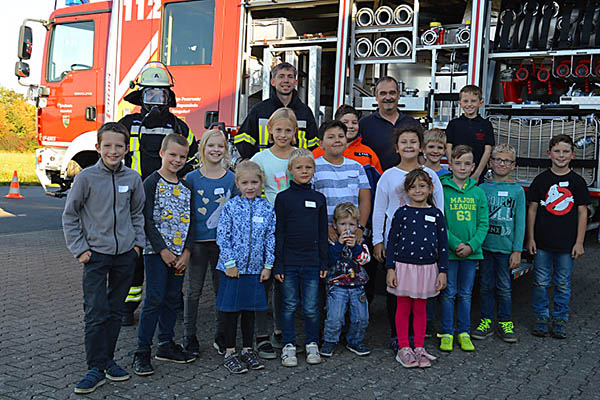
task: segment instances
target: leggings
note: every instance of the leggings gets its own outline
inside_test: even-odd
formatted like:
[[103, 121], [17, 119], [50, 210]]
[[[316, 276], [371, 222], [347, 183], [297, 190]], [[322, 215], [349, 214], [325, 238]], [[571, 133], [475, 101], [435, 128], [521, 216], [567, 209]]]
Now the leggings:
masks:
[[253, 346], [254, 324], [254, 311], [242, 310], [244, 311], [232, 312], [220, 312], [221, 316], [221, 321], [223, 322], [225, 333], [224, 331], [225, 344], [226, 348], [236, 348], [237, 319], [241, 313], [242, 346], [245, 348], [250, 348]]
[[415, 299], [403, 296], [399, 296], [397, 299], [397, 307], [395, 319], [396, 325], [396, 329], [398, 336], [398, 342], [399, 348], [409, 347], [409, 318], [412, 310], [413, 319], [414, 343], [414, 347], [424, 347], [424, 343], [426, 327], [426, 311], [427, 299]]

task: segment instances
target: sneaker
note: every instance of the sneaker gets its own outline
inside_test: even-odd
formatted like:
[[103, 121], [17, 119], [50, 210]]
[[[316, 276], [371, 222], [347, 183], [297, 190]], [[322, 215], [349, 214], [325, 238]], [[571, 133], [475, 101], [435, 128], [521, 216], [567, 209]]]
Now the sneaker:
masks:
[[235, 374], [240, 374], [248, 372], [247, 368], [243, 366], [237, 353], [232, 353], [228, 355], [225, 355], [224, 360], [224, 366], [228, 369], [230, 373]]
[[324, 342], [324, 343], [321, 348], [320, 353], [321, 355], [326, 357], [330, 357], [333, 355], [336, 345], [336, 343], [328, 342]]
[[466, 351], [473, 351], [475, 350], [474, 346], [471, 341], [469, 333], [463, 332], [458, 335], [458, 342], [461, 349], [461, 350]]
[[213, 347], [217, 352], [220, 355], [224, 355], [225, 353], [225, 346], [220, 344], [216, 341], [214, 342], [213, 343]]
[[477, 328], [473, 331], [472, 335], [471, 335], [473, 339], [483, 340], [490, 336], [494, 334], [491, 324], [491, 319], [486, 318], [482, 318]]
[[199, 347], [199, 343], [196, 336], [194, 335], [189, 337], [184, 337], [183, 342], [184, 348], [186, 352], [196, 357], [199, 355], [200, 351]]
[[512, 321], [508, 321], [506, 322], [498, 322], [496, 331], [499, 337], [504, 341], [508, 343], [513, 343], [518, 342], [514, 332], [514, 325]]
[[168, 361], [182, 364], [185, 363], [189, 363], [195, 361], [196, 357], [186, 352], [181, 345], [175, 344], [172, 340], [163, 344], [159, 344], [155, 357], [155, 359], [163, 361]]
[[86, 374], [78, 384], [74, 387], [74, 393], [81, 394], [85, 394], [94, 392], [98, 387], [102, 385], [106, 382], [105, 378], [105, 374], [97, 368], [91, 368]]
[[125, 381], [131, 378], [130, 377], [129, 373], [118, 365], [113, 361], [113, 360], [109, 361], [107, 369], [105, 371], [106, 378], [112, 381], [116, 382]]
[[128, 326], [133, 326], [135, 322], [134, 319], [134, 313], [132, 312], [124, 312], [122, 313], [121, 322], [121, 326], [125, 327]]
[[277, 357], [272, 345], [269, 340], [265, 340], [260, 342], [257, 344], [257, 349], [258, 355], [260, 358], [267, 359], [276, 359]]
[[262, 364], [262, 363], [254, 350], [250, 349], [251, 350], [242, 350], [241, 357], [240, 355], [240, 360], [247, 365], [248, 368], [254, 370], [259, 370], [264, 368], [264, 364]]
[[552, 326], [552, 337], [554, 338], [561, 339], [565, 339], [567, 338], [566, 327], [566, 321], [553, 321]]
[[403, 367], [408, 368], [413, 368], [419, 366], [416, 355], [410, 347], [404, 347], [397, 352], [396, 359]]
[[271, 335], [271, 343], [273, 347], [277, 349], [281, 349], [283, 348], [282, 341], [282, 333], [279, 333], [277, 334], [273, 332]]
[[544, 318], [536, 318], [532, 332], [533, 335], [540, 337], [547, 337], [549, 334], [548, 320]]
[[349, 344], [346, 345], [346, 348], [350, 351], [359, 356], [364, 356], [368, 355], [372, 352], [371, 351], [369, 347], [363, 343], [360, 343], [355, 345]]
[[437, 359], [438, 358], [430, 354], [422, 347], [418, 347], [414, 349], [414, 353], [418, 362], [418, 366], [421, 368], [426, 368], [431, 367], [431, 361], [433, 361]]
[[153, 374], [154, 370], [151, 364], [151, 354], [149, 350], [137, 350], [134, 354], [133, 365], [135, 374], [139, 376], [145, 376]]
[[394, 337], [390, 339], [390, 341], [389, 345], [390, 349], [394, 351], [394, 353], [397, 353], [398, 349], [399, 351], [398, 341], [397, 337]]
[[296, 346], [290, 343], [289, 343], [284, 346], [282, 350], [281, 361], [283, 366], [289, 367], [293, 367], [297, 366], [298, 362], [296, 355]]
[[437, 337], [441, 339], [440, 346], [440, 350], [444, 351], [449, 352], [453, 351], [453, 335], [449, 334], [438, 334]]
[[306, 352], [306, 361], [307, 363], [312, 365], [321, 363], [321, 358], [319, 353], [319, 349], [317, 343], [313, 342], [311, 342], [305, 346]]

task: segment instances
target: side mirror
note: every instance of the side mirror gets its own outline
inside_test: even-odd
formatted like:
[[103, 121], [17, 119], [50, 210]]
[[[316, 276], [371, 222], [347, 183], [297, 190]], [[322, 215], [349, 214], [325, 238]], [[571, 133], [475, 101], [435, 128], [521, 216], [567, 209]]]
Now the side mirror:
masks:
[[25, 78], [29, 77], [30, 73], [30, 68], [28, 64], [24, 62], [18, 61], [15, 65], [15, 75], [20, 78]]
[[22, 60], [26, 60], [30, 59], [32, 51], [32, 41], [33, 37], [32, 30], [29, 26], [21, 25], [19, 33], [18, 56], [18, 58]]

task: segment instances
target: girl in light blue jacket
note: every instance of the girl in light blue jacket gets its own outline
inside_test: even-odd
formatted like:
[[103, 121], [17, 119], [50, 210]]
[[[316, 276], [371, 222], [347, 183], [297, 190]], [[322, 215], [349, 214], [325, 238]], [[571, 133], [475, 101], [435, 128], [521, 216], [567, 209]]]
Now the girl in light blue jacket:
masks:
[[[216, 307], [224, 324], [226, 352], [224, 365], [232, 373], [244, 373], [251, 369], [261, 369], [265, 366], [260, 362], [252, 347], [254, 332], [254, 312], [267, 309], [266, 293], [262, 282], [270, 278], [274, 258], [275, 238], [275, 214], [272, 205], [260, 196], [265, 179], [264, 173], [257, 163], [250, 161], [243, 161], [236, 169], [235, 183], [242, 194], [225, 203], [220, 216], [217, 231], [217, 242], [220, 252], [217, 268], [220, 272], [219, 286]], [[241, 354], [237, 354], [235, 348], [238, 316], [241, 315], [241, 325], [243, 348]]]

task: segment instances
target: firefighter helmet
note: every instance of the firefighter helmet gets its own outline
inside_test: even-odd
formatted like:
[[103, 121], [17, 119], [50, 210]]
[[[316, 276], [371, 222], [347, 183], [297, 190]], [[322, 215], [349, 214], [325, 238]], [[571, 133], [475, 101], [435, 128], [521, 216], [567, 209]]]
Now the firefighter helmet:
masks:
[[172, 75], [165, 65], [160, 62], [150, 62], [144, 66], [133, 84], [143, 87], [172, 87], [174, 84]]

